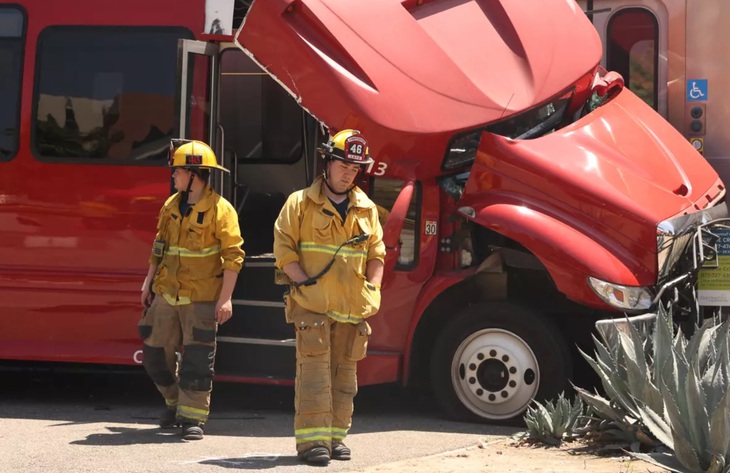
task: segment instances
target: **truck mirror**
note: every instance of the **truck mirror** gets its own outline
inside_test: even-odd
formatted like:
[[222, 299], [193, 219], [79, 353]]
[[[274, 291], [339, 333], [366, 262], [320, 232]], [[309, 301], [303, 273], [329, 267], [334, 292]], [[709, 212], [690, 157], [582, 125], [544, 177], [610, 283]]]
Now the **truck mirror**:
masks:
[[395, 201], [386, 221], [383, 231], [383, 241], [386, 247], [386, 254], [384, 268], [384, 274], [383, 287], [387, 284], [390, 275], [398, 259], [400, 249], [398, 246], [400, 236], [411, 201], [415, 187], [415, 180], [409, 180], [403, 187]]
[[383, 241], [388, 251], [397, 248], [399, 238], [411, 201], [415, 186], [415, 183], [412, 179], [405, 184], [395, 201], [386, 221], [383, 231]]

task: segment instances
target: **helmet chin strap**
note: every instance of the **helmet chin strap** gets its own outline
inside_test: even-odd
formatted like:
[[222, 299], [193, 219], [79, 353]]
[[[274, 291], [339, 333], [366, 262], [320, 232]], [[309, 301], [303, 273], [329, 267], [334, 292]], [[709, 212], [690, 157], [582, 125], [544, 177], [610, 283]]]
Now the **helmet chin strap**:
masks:
[[182, 195], [181, 197], [183, 202], [187, 204], [189, 193], [191, 189], [196, 173], [192, 171], [190, 171], [191, 173], [187, 187], [186, 191], [182, 191]]

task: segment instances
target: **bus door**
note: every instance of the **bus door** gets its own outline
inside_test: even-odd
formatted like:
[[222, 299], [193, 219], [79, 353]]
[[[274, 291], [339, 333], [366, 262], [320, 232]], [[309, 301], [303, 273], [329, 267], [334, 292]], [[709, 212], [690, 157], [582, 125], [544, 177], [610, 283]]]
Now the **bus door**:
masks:
[[580, 4], [592, 19], [604, 45], [603, 67], [621, 73], [630, 89], [667, 119], [710, 163], [726, 183], [730, 180], [730, 137], [724, 129], [730, 119], [730, 108], [723, 103], [730, 87], [730, 63], [717, 59], [727, 56], [727, 42], [723, 32], [730, 15], [730, 5], [698, 2], [688, 6], [687, 2], [672, 0], [579, 0]]
[[628, 0], [578, 0], [579, 5], [585, 10], [592, 21], [601, 39], [604, 49], [602, 64], [606, 69], [618, 72], [623, 76], [626, 86], [666, 118], [668, 118], [668, 69], [667, 59], [668, 37], [668, 18], [667, 9], [662, 0], [644, 0], [639, 2]]
[[294, 331], [285, 321], [283, 313], [283, 286], [274, 285], [273, 224], [289, 194], [310, 184], [313, 180], [316, 144], [322, 137], [315, 123], [282, 88], [242, 51], [232, 43], [213, 44], [197, 41], [181, 40], [179, 47], [179, 136], [208, 141], [232, 174], [212, 183], [218, 191], [234, 205], [238, 214], [246, 256], [233, 296], [234, 313], [232, 319], [219, 328], [216, 374], [219, 379], [252, 379], [276, 383], [294, 379], [295, 371]]

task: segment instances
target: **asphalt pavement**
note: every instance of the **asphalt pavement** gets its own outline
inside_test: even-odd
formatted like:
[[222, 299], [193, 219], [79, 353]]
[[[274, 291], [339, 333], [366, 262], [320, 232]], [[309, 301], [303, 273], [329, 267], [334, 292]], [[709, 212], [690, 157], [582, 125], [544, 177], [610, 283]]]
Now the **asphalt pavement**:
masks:
[[[183, 441], [176, 431], [164, 431], [155, 424], [164, 404], [151, 382], [141, 370], [122, 373], [73, 373], [42, 370], [4, 370], [0, 368], [0, 472], [46, 473], [59, 472], [223, 472], [231, 469], [282, 472], [311, 471], [314, 467], [303, 464], [296, 459], [293, 436], [293, 388], [216, 382], [211, 404], [211, 417], [205, 428], [205, 438], [200, 441]], [[353, 450], [352, 461], [333, 461], [326, 468], [332, 471], [355, 471], [387, 463], [471, 447], [483, 440], [490, 441], [518, 432], [519, 428], [449, 421], [445, 419], [429, 397], [405, 391], [396, 386], [362, 387], [355, 401], [355, 414], [352, 428], [346, 442]]]

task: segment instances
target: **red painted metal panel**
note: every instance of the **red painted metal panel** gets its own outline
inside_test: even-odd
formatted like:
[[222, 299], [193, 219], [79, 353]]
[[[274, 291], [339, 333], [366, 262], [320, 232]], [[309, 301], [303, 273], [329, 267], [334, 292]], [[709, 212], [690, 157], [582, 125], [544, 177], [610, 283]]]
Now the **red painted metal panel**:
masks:
[[[602, 53], [599, 38], [582, 11], [570, 2], [536, 2], [526, 8], [524, 2], [517, 0], [482, 1], [444, 0], [428, 2], [418, 7], [391, 0], [372, 0], [365, 2], [344, 2], [337, 0], [257, 0], [253, 5], [236, 40], [296, 96], [301, 97], [303, 106], [334, 129], [357, 128], [367, 136], [373, 155], [387, 163], [402, 157], [419, 160], [418, 177], [438, 174], [448, 141], [456, 132], [501, 119], [545, 101], [564, 90], [596, 66]], [[581, 38], [581, 48], [575, 48], [575, 38]]]
[[704, 208], [721, 194], [724, 188], [716, 173], [675, 129], [626, 88], [612, 100], [585, 117], [558, 131], [533, 140], [515, 141], [485, 133], [460, 205], [474, 208], [479, 223], [519, 242], [532, 251], [546, 265], [559, 289], [574, 300], [593, 306], [602, 306], [585, 281], [588, 275], [615, 283], [634, 286], [649, 286], [656, 283], [656, 228], [658, 223], [676, 215]]
[[[16, 157], [0, 164], [0, 297], [5, 315], [0, 319], [0, 358], [133, 364], [132, 356], [140, 345], [135, 326], [140, 313], [139, 290], [144, 277], [159, 210], [170, 190], [169, 169], [164, 166], [109, 165], [93, 163], [79, 164], [40, 162], [32, 147], [32, 135], [38, 37], [47, 27], [61, 25], [177, 26], [195, 33], [203, 30], [205, 0], [133, 0], [111, 3], [92, 0], [74, 0], [62, 2], [20, 1], [27, 15], [27, 24], [23, 70], [19, 150]], [[147, 104], [133, 99], [122, 104], [127, 108], [155, 111], [160, 104]], [[170, 97], [169, 111], [175, 106]]]

